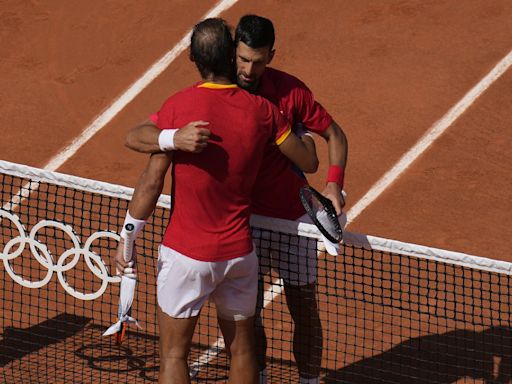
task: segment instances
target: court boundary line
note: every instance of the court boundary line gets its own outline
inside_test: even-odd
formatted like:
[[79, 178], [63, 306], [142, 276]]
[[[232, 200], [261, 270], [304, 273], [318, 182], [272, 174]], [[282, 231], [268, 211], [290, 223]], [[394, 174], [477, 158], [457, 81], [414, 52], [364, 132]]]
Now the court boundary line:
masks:
[[[192, 30], [189, 30], [175, 46], [157, 61], [137, 80], [132, 84], [85, 128], [80, 135], [74, 138], [70, 144], [69, 144], [46, 163], [42, 168], [52, 171], [56, 170], [70, 158], [86, 143], [98, 132], [103, 128], [153, 81], [189, 46]], [[214, 7], [209, 10], [200, 20], [217, 16], [228, 9], [235, 4], [239, 0], [219, 0]]]
[[[55, 171], [68, 160], [85, 144], [98, 132], [102, 129], [120, 112], [144, 90], [154, 80], [189, 46], [192, 30], [189, 30], [175, 46], [162, 57], [153, 64], [140, 78], [133, 83], [99, 115], [77, 136], [59, 152], [46, 163], [42, 168], [49, 171]], [[215, 17], [235, 4], [239, 0], [219, 0], [216, 5], [205, 14], [202, 19]], [[21, 203], [29, 194], [37, 189], [36, 185], [29, 192], [30, 184], [24, 184], [10, 202], [5, 204], [4, 207], [9, 205], [13, 207]]]
[[[388, 188], [392, 185], [401, 174], [445, 132], [448, 127], [469, 108], [478, 97], [512, 65], [512, 50], [508, 55], [498, 63], [490, 73], [486, 76], [474, 87], [453, 107], [427, 131], [413, 147], [401, 157], [399, 161], [374, 184], [370, 189], [347, 213], [347, 226], [354, 220]], [[103, 128], [155, 79], [188, 47], [191, 34], [190, 30], [171, 50], [155, 63], [105, 110], [92, 121], [79, 136], [47, 162], [42, 168], [51, 171], [55, 171], [74, 155], [78, 150]], [[203, 18], [213, 17], [228, 9], [239, 0], [220, 0]], [[264, 307], [276, 297], [272, 295], [270, 301], [266, 301]], [[268, 289], [265, 293], [265, 298], [269, 294]], [[274, 287], [275, 281], [269, 289]]]
[[[512, 270], [512, 263], [502, 262], [471, 255], [448, 251], [371, 236], [346, 232], [344, 241], [351, 245], [355, 245], [391, 253], [395, 252], [429, 260], [470, 267], [493, 272], [510, 274]], [[75, 189], [97, 193], [122, 199], [129, 200], [133, 192], [133, 188], [123, 186], [37, 168], [21, 164], [0, 160], [0, 171], [5, 174], [25, 178], [29, 177], [35, 183], [43, 182]], [[311, 224], [254, 215], [250, 218], [252, 225], [292, 234], [298, 233], [304, 236], [315, 238], [319, 237], [315, 226]], [[194, 377], [225, 348], [223, 337], [219, 336], [190, 366], [190, 376]], [[263, 310], [278, 296], [282, 294], [284, 287], [283, 281], [276, 277], [264, 294]], [[158, 205], [170, 209], [170, 196], [161, 194]], [[469, 259], [479, 259], [478, 263], [469, 263]]]
[[398, 162], [377, 181], [368, 191], [347, 213], [347, 225], [354, 221], [359, 215], [396, 181], [401, 174], [415, 161], [473, 104], [484, 91], [504, 74], [512, 64], [512, 50], [505, 57], [498, 62], [492, 70], [469, 91], [465, 95], [462, 99], [451, 108], [442, 118], [432, 125], [424, 135], [417, 141], [415, 145], [400, 158]]
[[[403, 155], [398, 162], [377, 181], [368, 191], [347, 213], [347, 226], [352, 222], [372, 203], [386, 190], [390, 187], [403, 172], [441, 136], [473, 103], [478, 97], [512, 65], [512, 51], [511, 51], [479, 82], [456, 104], [421, 137], [412, 148]], [[279, 289], [278, 281], [274, 281], [265, 293], [266, 296], [270, 290]]]

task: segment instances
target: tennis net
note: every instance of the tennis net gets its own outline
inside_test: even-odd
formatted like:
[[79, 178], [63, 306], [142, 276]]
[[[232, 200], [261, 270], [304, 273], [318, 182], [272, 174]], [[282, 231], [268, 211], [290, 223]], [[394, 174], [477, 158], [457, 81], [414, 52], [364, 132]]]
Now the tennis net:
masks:
[[[132, 314], [142, 326], [129, 328], [127, 339], [119, 347], [111, 337], [102, 337], [102, 333], [116, 320], [120, 280], [112, 274], [112, 261], [118, 238], [116, 233], [122, 224], [132, 189], [0, 161], [1, 194], [0, 223], [0, 296], [0, 381], [7, 383], [120, 383], [148, 383], [157, 381], [159, 363], [155, 284], [157, 251], [169, 214], [170, 197], [162, 196], [152, 217], [137, 240], [139, 278]], [[279, 250], [284, 258], [292, 249], [307, 248], [318, 254], [316, 301], [322, 329], [311, 330], [322, 339], [321, 383], [512, 383], [511, 264], [499, 261], [347, 232], [338, 257], [324, 254], [317, 230], [309, 224], [254, 216], [251, 222], [263, 253]], [[263, 276], [265, 295], [262, 317], [268, 340], [267, 365], [269, 383], [298, 383], [298, 375], [293, 353], [293, 323], [286, 304], [282, 281], [273, 270]], [[190, 365], [196, 382], [222, 382], [227, 378], [228, 361], [217, 325], [214, 306], [206, 305], [201, 314], [193, 341]]]

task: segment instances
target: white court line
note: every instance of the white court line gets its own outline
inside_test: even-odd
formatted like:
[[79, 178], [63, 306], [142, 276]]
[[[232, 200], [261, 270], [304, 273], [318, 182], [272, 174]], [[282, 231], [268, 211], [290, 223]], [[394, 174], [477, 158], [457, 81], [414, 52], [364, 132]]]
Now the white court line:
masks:
[[[68, 160], [86, 143], [99, 131], [103, 128], [138, 95], [173, 62], [189, 45], [192, 31], [191, 30], [177, 43], [178, 44], [156, 62], [136, 81], [103, 112], [92, 121], [89, 126], [67, 146], [47, 162], [42, 168], [51, 171], [55, 171]], [[4, 204], [3, 209], [8, 209], [14, 210], [28, 195], [38, 189], [35, 187], [29, 188], [30, 183], [25, 183], [20, 190], [9, 202]], [[215, 17], [235, 4], [239, 0], [220, 0], [214, 7], [203, 16], [203, 19]]]
[[474, 101], [495, 81], [512, 65], [512, 51], [510, 51], [488, 74], [439, 120], [435, 123], [417, 143], [407, 152], [402, 157], [384, 176], [373, 185], [370, 189], [347, 213], [347, 226], [358, 216], [388, 188], [393, 184], [396, 180], [417, 158], [431, 146], [436, 139], [450, 127], [455, 120], [459, 118]]
[[[352, 221], [387, 188], [391, 185], [402, 172], [442, 134], [480, 95], [483, 91], [506, 71], [512, 62], [512, 50], [496, 67], [436, 124], [426, 134], [412, 149], [403, 156], [401, 160], [376, 183], [367, 193], [347, 214], [347, 224]], [[76, 138], [65, 148], [50, 160], [43, 168], [52, 171], [56, 170], [78, 151], [92, 137], [107, 124], [174, 61], [188, 46], [191, 32], [188, 32], [176, 46], [159, 60], [138, 80], [134, 83], [84, 130], [81, 135]], [[214, 17], [235, 4], [238, 0], [221, 0], [203, 18]], [[283, 289], [274, 283], [264, 296], [274, 287], [278, 289]], [[271, 300], [281, 292], [272, 295]], [[216, 347], [217, 343], [212, 347]]]
[[[88, 126], [85, 130], [60, 152], [50, 160], [43, 168], [52, 171], [56, 170], [71, 157], [89, 140], [121, 111], [156, 78], [189, 46], [192, 31], [190, 30], [178, 43], [177, 45], [156, 62], [117, 99]], [[235, 4], [239, 0], [221, 0], [207, 13], [201, 19], [215, 17]]]
[[[357, 217], [361, 212], [384, 192], [398, 177], [402, 173], [464, 112], [480, 95], [512, 65], [512, 50], [493, 69], [435, 124], [426, 133], [406, 154], [404, 154], [397, 164], [384, 175], [347, 213], [347, 225]], [[217, 356], [224, 346], [222, 337], [218, 337], [220, 338], [191, 365], [191, 374], [194, 378], [201, 368]], [[282, 281], [276, 279], [266, 291], [265, 295], [264, 308], [276, 297], [283, 291]]]

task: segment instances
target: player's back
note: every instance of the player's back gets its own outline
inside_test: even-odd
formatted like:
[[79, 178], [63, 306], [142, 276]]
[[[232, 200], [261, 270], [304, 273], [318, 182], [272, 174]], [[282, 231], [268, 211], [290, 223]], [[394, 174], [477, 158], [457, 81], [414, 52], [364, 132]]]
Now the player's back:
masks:
[[211, 134], [208, 145], [202, 153], [175, 152], [173, 166], [173, 199], [172, 216], [164, 240], [164, 244], [184, 254], [197, 259], [208, 260], [222, 260], [240, 256], [249, 253], [252, 248], [249, 224], [250, 197], [261, 162], [265, 146], [287, 130], [287, 125], [277, 111], [268, 101], [250, 94], [233, 85], [225, 86], [207, 83], [202, 83], [185, 90], [170, 98], [159, 113], [158, 123], [161, 128], [163, 123], [170, 128], [186, 126], [187, 122], [201, 120], [208, 121]]

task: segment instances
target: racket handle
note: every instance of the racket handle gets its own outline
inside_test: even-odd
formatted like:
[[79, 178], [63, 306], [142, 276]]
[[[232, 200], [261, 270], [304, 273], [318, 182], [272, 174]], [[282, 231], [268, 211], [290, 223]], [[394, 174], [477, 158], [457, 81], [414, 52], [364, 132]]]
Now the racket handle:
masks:
[[124, 229], [124, 233], [125, 235], [124, 240], [123, 257], [126, 262], [128, 262], [132, 259], [133, 245], [133, 233], [135, 228], [133, 224], [129, 223], [125, 225]]

